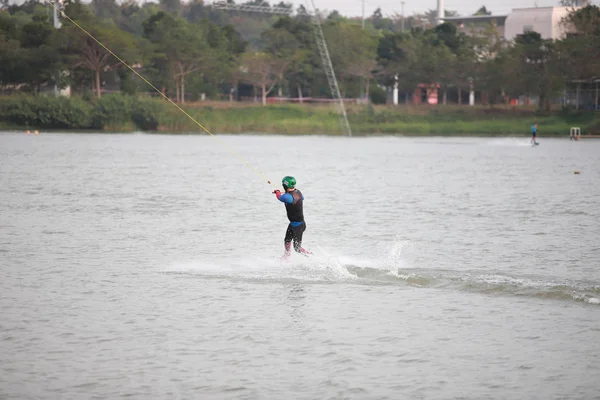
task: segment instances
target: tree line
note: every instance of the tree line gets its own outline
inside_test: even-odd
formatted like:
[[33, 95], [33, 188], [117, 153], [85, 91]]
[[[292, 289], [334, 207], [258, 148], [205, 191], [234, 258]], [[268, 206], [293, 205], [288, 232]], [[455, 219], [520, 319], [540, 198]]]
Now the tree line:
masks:
[[[42, 1], [31, 0], [16, 6], [0, 0], [0, 88], [5, 92], [38, 92], [50, 87], [70, 87], [75, 93], [99, 97], [111, 84], [122, 93], [131, 94], [148, 90], [147, 84], [136, 77], [105, 49], [104, 45], [144, 76], [154, 86], [178, 102], [197, 99], [203, 94], [209, 98], [234, 98], [257, 95], [265, 102], [269, 95], [296, 97], [329, 97], [327, 81], [314, 37], [311, 16], [302, 8], [290, 16], [222, 10], [195, 0], [183, 3], [179, 0], [162, 0], [158, 3], [139, 4], [134, 0], [93, 0], [89, 3], [73, 0], [64, 1], [64, 12], [97, 39], [101, 45], [63, 17], [61, 29], [54, 29], [51, 6]], [[387, 94], [382, 88], [396, 85], [401, 92], [409, 94], [418, 86], [439, 88], [444, 103], [449, 95], [454, 102], [463, 103], [469, 90], [477, 90], [485, 103], [497, 104], [522, 95], [539, 97], [540, 108], [549, 109], [552, 100], [562, 92], [566, 84], [576, 81], [588, 81], [600, 75], [600, 7], [589, 5], [583, 8], [574, 9], [563, 22], [570, 33], [561, 40], [542, 39], [537, 32], [526, 32], [512, 41], [503, 41], [495, 24], [481, 26], [468, 36], [451, 23], [436, 25], [433, 9], [422, 15], [384, 17], [380, 8], [362, 24], [360, 19], [344, 17], [335, 11], [323, 16], [323, 31], [343, 97], [363, 97], [377, 103], [385, 102]], [[262, 1], [256, 0], [244, 4], [270, 6]], [[483, 6], [474, 14], [485, 15], [490, 12]], [[277, 7], [293, 7], [281, 2]]]

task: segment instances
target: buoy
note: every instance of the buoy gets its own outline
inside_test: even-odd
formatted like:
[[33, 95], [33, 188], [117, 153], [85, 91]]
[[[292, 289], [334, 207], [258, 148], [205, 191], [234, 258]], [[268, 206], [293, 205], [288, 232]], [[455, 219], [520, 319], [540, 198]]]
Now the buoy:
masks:
[[574, 174], [580, 174], [580, 171], [574, 171]]
[[34, 132], [35, 135], [38, 135], [39, 133], [36, 129]]
[[25, 133], [29, 135], [31, 132], [28, 130], [27, 129]]

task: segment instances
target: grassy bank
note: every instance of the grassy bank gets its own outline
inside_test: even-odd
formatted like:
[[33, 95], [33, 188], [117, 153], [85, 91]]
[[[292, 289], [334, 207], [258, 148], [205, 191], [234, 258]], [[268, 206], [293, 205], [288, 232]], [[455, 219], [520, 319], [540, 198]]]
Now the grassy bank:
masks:
[[[583, 134], [600, 132], [600, 114], [591, 112], [569, 112], [562, 110], [541, 114], [530, 108], [521, 108], [450, 106], [368, 106], [348, 105], [348, 116], [354, 135], [387, 134], [424, 135], [467, 135], [496, 136], [527, 135], [532, 121], [538, 122], [540, 136], [566, 136], [572, 126], [580, 127]], [[13, 96], [0, 98], [0, 128], [13, 129], [78, 130], [127, 132], [132, 131], [179, 132], [183, 133], [202, 132], [202, 128], [198, 126], [179, 110], [168, 102], [157, 99], [140, 99], [118, 95], [107, 95], [100, 99], [60, 98], [37, 96]], [[258, 104], [215, 102], [204, 102], [182, 106], [184, 110], [212, 133], [243, 133], [248, 132], [290, 134], [344, 134], [335, 105], [271, 105], [264, 107]]]

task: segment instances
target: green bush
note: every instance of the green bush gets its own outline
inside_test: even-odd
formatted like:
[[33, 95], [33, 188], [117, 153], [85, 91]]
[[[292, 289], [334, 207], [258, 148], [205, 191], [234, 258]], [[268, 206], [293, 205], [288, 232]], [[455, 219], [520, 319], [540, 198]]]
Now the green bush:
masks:
[[30, 126], [35, 119], [35, 113], [25, 97], [18, 98], [10, 97], [4, 97], [0, 99], [0, 119], [5, 123], [11, 125], [13, 124], [19, 126]]
[[93, 99], [89, 102], [77, 97], [21, 96], [0, 97], [0, 123], [4, 126], [14, 126], [45, 129], [84, 129], [107, 130], [131, 130], [135, 128], [146, 131], [154, 131], [159, 128], [161, 116], [165, 106], [158, 100], [141, 100], [131, 96], [113, 95], [106, 95], [99, 99]]
[[137, 129], [144, 131], [156, 131], [159, 127], [159, 120], [162, 115], [162, 105], [159, 100], [140, 100], [135, 102], [131, 110], [131, 119]]
[[127, 124], [131, 122], [131, 118], [134, 99], [130, 96], [116, 95], [106, 95], [93, 102], [94, 107], [91, 120], [91, 128], [96, 129], [113, 129]]
[[94, 129], [113, 130], [128, 128], [133, 124], [137, 129], [145, 131], [154, 131], [158, 129], [161, 112], [166, 105], [161, 100], [145, 99], [138, 99], [132, 96], [115, 94], [104, 96], [95, 102], [91, 127]]
[[81, 129], [88, 128], [90, 123], [90, 114], [91, 108], [89, 104], [82, 100], [74, 98], [37, 96], [14, 96], [12, 97], [5, 97], [0, 99], [0, 119], [8, 125], [12, 125], [43, 128], [50, 129]]
[[386, 91], [379, 86], [377, 85], [372, 85], [370, 89], [370, 99], [373, 104], [386, 104], [387, 100], [387, 95]]

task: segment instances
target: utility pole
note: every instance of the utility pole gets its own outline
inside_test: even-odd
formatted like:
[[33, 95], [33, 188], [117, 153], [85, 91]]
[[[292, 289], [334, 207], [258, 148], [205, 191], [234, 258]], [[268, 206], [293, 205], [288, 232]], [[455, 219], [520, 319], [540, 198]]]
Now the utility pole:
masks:
[[362, 0], [362, 27], [363, 31], [365, 27], [365, 4], [364, 0]]
[[402, 16], [401, 23], [401, 32], [403, 32], [404, 34], [405, 28], [405, 21], [404, 6], [405, 2], [403, 0], [401, 3], [401, 12]]
[[56, 29], [60, 29], [62, 25], [60, 21], [59, 16], [58, 10], [60, 6], [60, 1], [58, 0], [53, 0], [53, 6], [54, 4], [53, 11], [53, 20], [54, 28]]
[[[60, 29], [62, 25], [60, 20], [59, 17], [59, 8], [61, 5], [59, 0], [52, 0], [53, 2], [53, 24], [55, 29]], [[56, 81], [54, 85], [54, 93], [55, 97], [57, 97], [61, 95], [59, 87], [58, 82], [59, 81], [61, 76], [61, 71], [57, 72], [55, 77]]]
[[[53, 25], [55, 29], [59, 29], [63, 26], [60, 20], [60, 17], [63, 13], [64, 0], [42, 0], [46, 3], [53, 8]], [[54, 86], [54, 95], [58, 97], [59, 96], [63, 96], [70, 97], [71, 93], [71, 89], [68, 85], [64, 88], [60, 90], [59, 83], [62, 77], [68, 76], [68, 71], [58, 71], [55, 76], [56, 82]]]
[[438, 0], [437, 3], [437, 12], [436, 25], [438, 25], [444, 23], [445, 12], [444, 5], [444, 0]]

